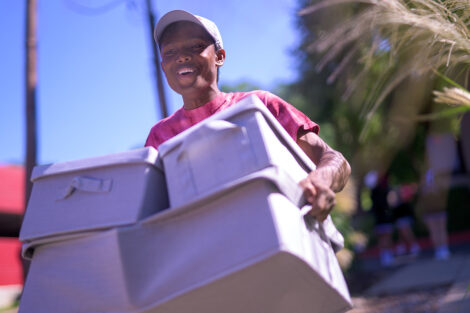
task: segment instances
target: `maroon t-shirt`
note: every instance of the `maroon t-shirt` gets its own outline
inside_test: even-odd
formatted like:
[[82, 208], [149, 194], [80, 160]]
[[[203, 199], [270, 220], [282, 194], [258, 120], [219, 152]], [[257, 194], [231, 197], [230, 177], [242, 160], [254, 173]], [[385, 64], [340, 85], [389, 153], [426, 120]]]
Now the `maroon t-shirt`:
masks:
[[202, 106], [191, 110], [186, 110], [183, 108], [178, 109], [174, 114], [160, 121], [152, 127], [147, 139], [145, 146], [151, 146], [158, 149], [159, 145], [208, 117], [229, 107], [245, 97], [252, 95], [257, 95], [278, 121], [295, 141], [297, 141], [297, 135], [299, 130], [308, 131], [312, 131], [318, 134], [319, 126], [310, 120], [307, 116], [279, 97], [266, 91], [257, 90], [249, 92], [221, 93], [214, 99]]

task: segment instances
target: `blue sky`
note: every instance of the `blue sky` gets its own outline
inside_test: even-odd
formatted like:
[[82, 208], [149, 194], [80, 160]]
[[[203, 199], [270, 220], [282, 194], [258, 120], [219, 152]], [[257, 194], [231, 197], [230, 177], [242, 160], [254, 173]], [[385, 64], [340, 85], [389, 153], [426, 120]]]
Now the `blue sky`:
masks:
[[[38, 0], [38, 160], [40, 164], [78, 159], [129, 150], [142, 146], [150, 129], [161, 117], [157, 104], [150, 43], [148, 37], [148, 24], [143, 10], [144, 0], [124, 1], [111, 10], [99, 15], [83, 15], [72, 9], [70, 3], [74, 2], [92, 6], [103, 5], [117, 0]], [[291, 81], [296, 78], [295, 59], [289, 55], [298, 40], [298, 33], [295, 27], [296, 0], [209, 1], [173, 0], [154, 2], [154, 7], [160, 16], [173, 9], [184, 9], [211, 19], [217, 24], [222, 35], [227, 55], [226, 62], [221, 71], [220, 84], [249, 80], [270, 91], [278, 83]], [[0, 163], [22, 163], [25, 143], [24, 108], [24, 42], [25, 0], [0, 0], [0, 38], [2, 45], [0, 52]], [[182, 105], [181, 98], [165, 85], [171, 113]]]

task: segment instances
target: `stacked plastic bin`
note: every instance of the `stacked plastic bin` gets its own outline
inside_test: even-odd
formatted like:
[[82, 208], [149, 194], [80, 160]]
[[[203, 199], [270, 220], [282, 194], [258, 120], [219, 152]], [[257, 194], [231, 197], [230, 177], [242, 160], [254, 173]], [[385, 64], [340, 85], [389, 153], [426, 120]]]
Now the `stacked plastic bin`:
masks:
[[[42, 169], [35, 177], [34, 188], [21, 236], [24, 243], [24, 254], [34, 251], [30, 272], [19, 312], [130, 312], [135, 313], [234, 312], [345, 312], [351, 304], [347, 288], [331, 245], [341, 245], [342, 238], [329, 220], [321, 224], [305, 216], [304, 202], [298, 182], [315, 167], [257, 97], [248, 97], [230, 108], [211, 117], [164, 143], [159, 148], [166, 184], [162, 183], [162, 175], [155, 157], [145, 170], [159, 173], [144, 184], [134, 183], [141, 176], [126, 166], [116, 174], [104, 157], [94, 170], [106, 172], [97, 184], [87, 174], [74, 183], [76, 173], [83, 167]], [[100, 194], [109, 184], [110, 176], [121, 179], [126, 188], [117, 190], [118, 198], [109, 197], [98, 202], [78, 199], [80, 193]], [[58, 176], [51, 180], [72, 181], [51, 207], [51, 190], [65, 189], [51, 186], [37, 187], [44, 175]], [[167, 204], [164, 194], [168, 188], [170, 209], [161, 211]], [[67, 205], [53, 206], [74, 197], [78, 198]], [[143, 191], [145, 195], [137, 199], [132, 195]], [[150, 208], [134, 203], [153, 203]], [[139, 150], [154, 155], [154, 149]]]
[[154, 148], [147, 148], [107, 156], [35, 167], [32, 174], [33, 188], [19, 238], [23, 243], [23, 255], [32, 260], [21, 301], [20, 312], [120, 312], [127, 303], [126, 297], [127, 291], [126, 279], [123, 275], [125, 269], [120, 262], [122, 252], [118, 239], [119, 229], [129, 226], [168, 207], [168, 199], [164, 174], [157, 160], [158, 154]]

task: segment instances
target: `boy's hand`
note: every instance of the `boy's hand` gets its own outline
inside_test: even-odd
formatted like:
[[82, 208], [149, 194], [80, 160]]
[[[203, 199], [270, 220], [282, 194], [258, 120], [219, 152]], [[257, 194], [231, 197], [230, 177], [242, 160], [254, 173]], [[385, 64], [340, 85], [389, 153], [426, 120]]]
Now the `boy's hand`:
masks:
[[308, 213], [317, 218], [318, 221], [324, 221], [335, 205], [335, 192], [340, 192], [345, 185], [351, 172], [350, 166], [341, 153], [332, 149], [317, 135], [311, 131], [304, 134], [300, 133], [297, 142], [302, 149], [307, 155], [316, 165], [316, 169], [310, 173], [306, 178], [299, 182], [304, 191], [305, 200], [312, 204], [312, 210]]
[[312, 205], [312, 210], [308, 213], [314, 217], [320, 222], [324, 221], [328, 216], [332, 210], [336, 203], [335, 197], [335, 193], [330, 188], [330, 183], [321, 177], [322, 175], [316, 171], [312, 171], [306, 178], [299, 182], [299, 185], [303, 188], [304, 192], [305, 200]]

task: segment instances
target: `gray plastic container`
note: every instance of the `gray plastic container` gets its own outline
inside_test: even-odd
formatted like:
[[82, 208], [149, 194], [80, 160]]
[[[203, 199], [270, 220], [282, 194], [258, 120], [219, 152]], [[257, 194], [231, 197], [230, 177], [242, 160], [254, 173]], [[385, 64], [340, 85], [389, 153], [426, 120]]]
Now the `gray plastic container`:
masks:
[[20, 240], [26, 242], [46, 237], [86, 231], [93, 231], [118, 226], [132, 224], [169, 206], [164, 174], [159, 164], [158, 153], [154, 148], [144, 148], [105, 156], [39, 166], [34, 168], [32, 175], [33, 188], [20, 234]]
[[306, 177], [309, 172], [313, 170], [315, 166], [269, 111], [257, 96], [250, 96], [243, 99], [229, 108], [210, 117], [163, 143], [159, 148], [166, 176], [170, 203], [171, 207], [181, 206], [213, 192], [222, 184], [226, 183], [262, 169], [272, 166], [277, 166], [287, 171], [296, 183]]

